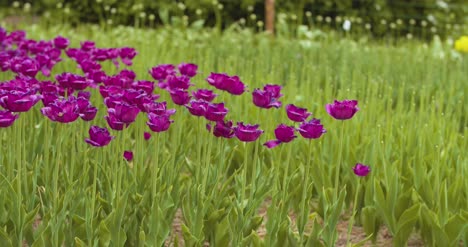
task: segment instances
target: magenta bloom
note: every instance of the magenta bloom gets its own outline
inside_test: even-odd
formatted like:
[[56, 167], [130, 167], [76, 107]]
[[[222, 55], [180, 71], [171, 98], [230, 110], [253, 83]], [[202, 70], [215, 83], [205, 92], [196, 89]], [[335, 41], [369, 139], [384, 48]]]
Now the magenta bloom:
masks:
[[293, 126], [288, 126], [284, 124], [280, 124], [275, 130], [274, 132], [277, 139], [268, 141], [267, 142], [262, 145], [264, 145], [269, 148], [272, 148], [277, 146], [282, 143], [286, 143], [291, 141], [297, 137], [294, 132], [295, 132], [295, 130]]
[[149, 122], [148, 120], [147, 124], [152, 131], [157, 132], [162, 132], [168, 130], [168, 129], [173, 121], [174, 120], [170, 120], [170, 115], [165, 114], [163, 115], [158, 115], [154, 113], [149, 113], [148, 118], [149, 118]]
[[190, 63], [182, 63], [178, 65], [178, 69], [180, 73], [181, 74], [190, 77], [194, 77], [197, 73], [198, 66], [196, 64]]
[[145, 112], [150, 113], [154, 113], [157, 115], [171, 115], [175, 114], [176, 110], [174, 109], [167, 109], [167, 104], [164, 100], [163, 102], [153, 102], [145, 104], [144, 103]]
[[109, 108], [108, 110], [108, 114], [110, 115], [114, 115], [119, 121], [124, 123], [127, 124], [134, 122], [140, 110], [137, 106], [130, 105], [124, 102], [120, 102], [116, 104], [114, 108]]
[[188, 103], [189, 103], [191, 97], [187, 91], [180, 89], [177, 88], [170, 91], [170, 95], [173, 102], [178, 105], [184, 105]]
[[359, 109], [357, 106], [358, 102], [357, 100], [344, 100], [340, 102], [340, 101], [335, 100], [333, 104], [327, 104], [326, 106], [326, 110], [330, 116], [331, 115], [334, 118], [340, 120], [346, 120], [352, 118], [354, 115]]
[[14, 122], [19, 116], [18, 114], [12, 114], [12, 112], [8, 111], [0, 110], [0, 128], [5, 128], [11, 126]]
[[57, 77], [56, 78], [56, 79], [62, 87], [67, 88], [71, 88], [75, 90], [83, 90], [87, 88], [90, 83], [86, 77], [66, 72], [55, 76]]
[[97, 126], [92, 126], [89, 130], [90, 139], [85, 139], [86, 142], [93, 146], [98, 147], [102, 147], [108, 145], [112, 139], [116, 138], [115, 137], [110, 135], [109, 131], [105, 128], [101, 128]]
[[[215, 125], [213, 131], [213, 135], [217, 137], [232, 138], [234, 135], [234, 130], [232, 121], [228, 121], [226, 122], [222, 121], [218, 121]], [[212, 127], [210, 124], [207, 124], [207, 128], [210, 132]]]
[[167, 78], [167, 84], [170, 89], [181, 89], [185, 90], [189, 88], [192, 84], [190, 82], [190, 77], [184, 75], [180, 76], [170, 75]]
[[289, 119], [295, 122], [302, 122], [306, 120], [311, 114], [310, 112], [307, 112], [307, 109], [298, 107], [292, 104], [288, 104], [286, 107], [286, 112]]
[[198, 89], [197, 91], [193, 91], [192, 94], [195, 99], [199, 100], [203, 100], [208, 102], [212, 102], [215, 97], [219, 95], [215, 94], [214, 94], [212, 90], [204, 89]]
[[360, 163], [357, 163], [353, 169], [354, 173], [358, 176], [363, 177], [368, 175], [371, 170], [369, 166], [364, 165]]
[[71, 97], [68, 99], [62, 97], [58, 98], [52, 103], [45, 107], [41, 109], [42, 114], [47, 117], [51, 120], [57, 122], [65, 123], [69, 123], [75, 121], [79, 116], [79, 107], [75, 98]]
[[12, 112], [26, 112], [34, 106], [41, 98], [38, 94], [37, 96], [34, 91], [27, 91], [12, 90], [4, 92], [5, 93], [0, 92], [0, 105], [5, 109]]
[[131, 151], [126, 150], [125, 152], [124, 150], [123, 157], [129, 162], [133, 160], [133, 152]]
[[68, 47], [70, 43], [70, 41], [68, 39], [61, 36], [57, 36], [57, 37], [53, 39], [54, 46], [59, 49], [64, 49]]
[[281, 107], [282, 103], [277, 99], [283, 95], [279, 91], [283, 88], [281, 87], [282, 86], [269, 84], [264, 86], [264, 90], [255, 89], [252, 94], [253, 98], [253, 102], [257, 107], [268, 109], [272, 107], [278, 108]]
[[77, 102], [79, 110], [79, 117], [85, 121], [90, 121], [94, 119], [97, 113], [98, 109], [92, 105], [88, 99], [83, 96], [82, 96], [77, 99]]
[[242, 122], [238, 122], [236, 127], [234, 128], [235, 132], [234, 132], [236, 137], [241, 141], [246, 142], [252, 142], [257, 140], [264, 131], [257, 128], [260, 126], [258, 124], [254, 125], [249, 125], [251, 124], [244, 125], [244, 123]]
[[209, 103], [205, 101], [201, 100], [193, 100], [188, 104], [184, 106], [189, 110], [189, 111], [192, 115], [200, 117], [201, 116], [205, 116], [206, 110]]
[[122, 47], [124, 48], [120, 48], [119, 53], [120, 58], [121, 58], [123, 63], [128, 66], [131, 66], [132, 64], [132, 60], [138, 53], [134, 48], [126, 47]]
[[315, 139], [320, 138], [322, 134], [326, 133], [326, 131], [321, 123], [319, 119], [313, 119], [307, 122], [303, 122], [300, 126], [298, 130], [301, 135], [305, 138], [310, 139]]
[[144, 132], [144, 138], [145, 140], [149, 140], [151, 137], [151, 133], [147, 132]]
[[234, 95], [241, 95], [244, 91], [245, 93], [246, 88], [242, 81], [241, 82], [238, 76], [228, 76], [227, 74], [223, 73], [213, 73], [213, 71], [207, 79], [206, 79], [209, 84], [216, 87], [218, 89], [226, 91]]
[[152, 67], [149, 71], [150, 75], [156, 80], [161, 81], [166, 79], [168, 75], [172, 75], [176, 74], [174, 65], [170, 64], [162, 64], [155, 67]]
[[223, 121], [225, 117], [228, 112], [228, 110], [229, 109], [225, 108], [224, 103], [209, 103], [206, 108], [205, 117], [207, 120], [216, 122], [221, 121]]

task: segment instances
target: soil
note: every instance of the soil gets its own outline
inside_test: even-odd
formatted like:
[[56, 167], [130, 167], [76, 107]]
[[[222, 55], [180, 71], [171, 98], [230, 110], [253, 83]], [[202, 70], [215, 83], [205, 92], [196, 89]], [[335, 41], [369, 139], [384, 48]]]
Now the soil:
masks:
[[[173, 246], [174, 240], [176, 237], [181, 247], [184, 246], [181, 227], [183, 220], [182, 211], [179, 209], [176, 213], [173, 223], [173, 231], [170, 237], [166, 242], [166, 246], [169, 247]], [[393, 243], [391, 234], [385, 226], [382, 226], [378, 234], [376, 243], [374, 245], [370, 239], [362, 246], [369, 247], [373, 246], [386, 247], [392, 247]], [[346, 241], [348, 226], [348, 221], [342, 221], [338, 223], [337, 229], [339, 235], [335, 246], [340, 247], [346, 246]], [[266, 234], [266, 230], [265, 225], [267, 220], [267, 213], [268, 201], [259, 209], [259, 215], [264, 218], [262, 224], [257, 231], [257, 233], [260, 237], [264, 237]], [[351, 236], [350, 243], [356, 243], [367, 237], [362, 227], [358, 226], [353, 226]], [[412, 234], [407, 244], [408, 247], [423, 247], [424, 243], [420, 237], [416, 234]], [[295, 222], [296, 218], [294, 214], [290, 212], [289, 216], [292, 221], [292, 227], [295, 228]], [[204, 246], [210, 246], [206, 242]]]

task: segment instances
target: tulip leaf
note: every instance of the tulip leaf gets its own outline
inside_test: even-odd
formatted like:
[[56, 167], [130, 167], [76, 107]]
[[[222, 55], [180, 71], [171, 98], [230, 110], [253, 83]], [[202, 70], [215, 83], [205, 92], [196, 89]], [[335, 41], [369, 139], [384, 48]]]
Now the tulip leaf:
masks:
[[373, 235], [375, 234], [371, 234], [369, 235], [365, 238], [359, 241], [358, 243], [352, 244], [352, 247], [360, 247], [362, 246], [368, 241], [372, 238], [374, 238]]
[[446, 233], [448, 238], [450, 242], [450, 246], [455, 246], [459, 238], [464, 234], [468, 234], [468, 219], [463, 217], [459, 214], [456, 214], [449, 219], [444, 228], [444, 232]]
[[394, 236], [394, 241], [400, 245], [404, 245], [407, 241], [409, 237], [412, 232], [415, 225], [419, 217], [420, 208], [420, 204], [418, 202], [408, 209], [404, 211], [400, 218], [399, 218], [397, 226], [397, 231]]
[[8, 247], [12, 247], [13, 245], [11, 240], [8, 235], [4, 230], [5, 229], [0, 228], [0, 243], [2, 243], [2, 246]]

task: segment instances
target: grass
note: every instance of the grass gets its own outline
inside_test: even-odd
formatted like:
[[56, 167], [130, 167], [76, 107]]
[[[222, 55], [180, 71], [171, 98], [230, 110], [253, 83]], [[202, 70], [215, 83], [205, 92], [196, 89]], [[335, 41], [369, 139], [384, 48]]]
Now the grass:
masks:
[[[43, 27], [34, 25], [25, 28], [30, 39], [50, 39], [60, 34], [71, 39], [73, 48], [86, 39], [95, 41], [98, 47], [135, 47], [139, 53], [131, 69], [135, 71], [138, 79], [151, 79], [147, 71], [156, 64], [190, 62], [199, 64], [199, 73], [193, 81], [197, 88], [210, 88], [205, 79], [211, 71], [239, 75], [251, 91], [268, 83], [284, 85], [282, 105], [290, 103], [305, 107], [321, 120], [327, 130], [323, 137], [310, 143], [301, 138], [271, 150], [264, 148], [261, 144], [274, 138], [273, 130], [280, 123], [293, 124], [287, 119], [284, 108], [265, 110], [257, 108], [251, 103], [251, 95], [232, 96], [222, 92], [217, 102], [224, 101], [229, 109], [228, 119], [260, 124], [265, 133], [258, 142], [245, 144], [234, 139], [222, 140], [212, 137], [204, 128], [205, 122], [192, 117], [185, 108], [176, 107], [175, 122], [166, 133], [156, 134], [148, 141], [143, 140], [143, 131], [149, 131], [142, 113], [126, 131], [111, 133], [118, 137], [103, 149], [92, 148], [84, 142], [90, 125], [106, 126], [104, 105], [96, 90], [92, 89], [92, 101], [100, 109], [95, 120], [90, 123], [79, 121], [66, 125], [51, 122], [40, 114], [41, 102], [28, 113], [22, 114], [12, 127], [0, 130], [0, 242], [20, 246], [24, 241], [33, 246], [108, 246], [162, 246], [171, 235], [173, 219], [178, 209], [182, 210], [183, 224], [181, 233], [185, 246], [200, 246], [206, 241], [215, 246], [292, 246], [304, 244], [333, 246], [336, 239], [336, 225], [350, 214], [359, 178], [350, 170], [357, 162], [369, 165], [372, 170], [369, 176], [361, 179], [357, 208], [356, 225], [362, 225], [369, 238], [375, 238], [379, 229], [385, 225], [393, 237], [395, 247], [405, 245], [411, 233], [416, 232], [428, 246], [452, 246], [468, 242], [468, 181], [464, 179], [468, 166], [466, 154], [467, 112], [466, 104], [468, 60], [466, 56], [457, 54], [444, 44], [426, 44], [403, 41], [391, 46], [385, 42], [363, 42], [325, 37], [305, 45], [299, 40], [277, 39], [244, 31], [221, 34], [207, 30], [180, 30], [176, 29], [144, 30], [125, 28], [101, 30], [93, 26], [84, 26], [74, 29], [62, 26]], [[325, 112], [325, 105], [335, 99], [358, 99], [360, 110], [353, 119], [342, 122], [333, 119]], [[270, 202], [267, 210], [266, 237], [260, 238], [256, 232], [263, 221], [257, 212], [266, 200]], [[53, 72], [78, 72], [75, 64], [67, 59], [55, 67]], [[334, 187], [340, 142], [343, 146], [339, 188]], [[123, 150], [132, 150], [136, 156], [130, 164], [122, 158]], [[293, 227], [288, 214], [291, 210], [298, 218]], [[305, 215], [300, 204], [303, 191], [306, 196]], [[107, 72], [118, 72], [110, 63], [104, 66]], [[1, 73], [1, 80], [12, 79], [11, 73]], [[95, 173], [97, 195], [92, 193]], [[171, 101], [166, 92], [161, 92], [162, 98]], [[304, 184], [303, 176], [308, 176], [309, 184]], [[345, 136], [340, 140], [341, 127]]]

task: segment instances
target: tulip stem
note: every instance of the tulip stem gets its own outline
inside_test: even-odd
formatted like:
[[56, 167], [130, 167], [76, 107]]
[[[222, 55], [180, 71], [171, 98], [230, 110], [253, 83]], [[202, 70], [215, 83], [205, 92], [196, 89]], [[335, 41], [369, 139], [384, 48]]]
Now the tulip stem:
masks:
[[307, 201], [307, 194], [309, 186], [309, 173], [311, 164], [312, 148], [312, 140], [309, 140], [309, 142], [308, 147], [309, 151], [307, 154], [307, 161], [305, 164], [305, 169], [303, 175], [304, 186], [303, 188], [301, 202], [301, 209], [300, 213], [301, 213], [300, 217], [301, 221], [299, 223], [298, 228], [300, 236], [300, 244], [303, 244], [304, 238], [303, 240], [304, 234], [304, 227], [308, 218], [309, 210], [306, 206], [308, 202]]
[[156, 202], [157, 204], [156, 199], [158, 176], [159, 158], [161, 148], [159, 147], [159, 143], [160, 133], [157, 133], [156, 136], [156, 140], [155, 144], [157, 152], [154, 154], [156, 155], [155, 162], [153, 166], [153, 177], [152, 181], [153, 185], [152, 194], [153, 192], [152, 201], [153, 207]]
[[[18, 214], [18, 218], [16, 224], [15, 224], [18, 232], [19, 246], [22, 246], [23, 232], [23, 223], [21, 210], [22, 206], [22, 198], [23, 200], [22, 191], [22, 172], [23, 168], [22, 163], [24, 162], [21, 144], [25, 143], [23, 139], [23, 133], [22, 135], [23, 128], [22, 124], [21, 126], [16, 126], [15, 130], [17, 131], [16, 135], [20, 141], [16, 143], [18, 144], [17, 145], [16, 149], [18, 153], [17, 164], [17, 184]], [[20, 124], [24, 122], [20, 120]]]
[[350, 219], [349, 222], [347, 236], [346, 246], [349, 246], [349, 242], [352, 230], [354, 223], [355, 216], [357, 212], [356, 211], [358, 200], [358, 196], [360, 189], [360, 179], [358, 179], [358, 183], [356, 189], [354, 201], [353, 206], [352, 214]]
[[[292, 149], [291, 147], [288, 147], [287, 158], [285, 164], [285, 170], [283, 176], [284, 176], [283, 179], [283, 203], [286, 203], [287, 199], [288, 191], [288, 185], [287, 181], [289, 177], [288, 178], [290, 162], [291, 157]], [[279, 173], [280, 173], [279, 169], [278, 172]], [[286, 145], [281, 145], [284, 146]], [[280, 158], [281, 160], [281, 157]]]
[[341, 133], [340, 136], [339, 155], [338, 163], [336, 168], [335, 181], [334, 187], [335, 191], [335, 200], [339, 199], [338, 198], [339, 190], [339, 182], [340, 170], [342, 161], [343, 145], [344, 127], [344, 121], [342, 121]]

